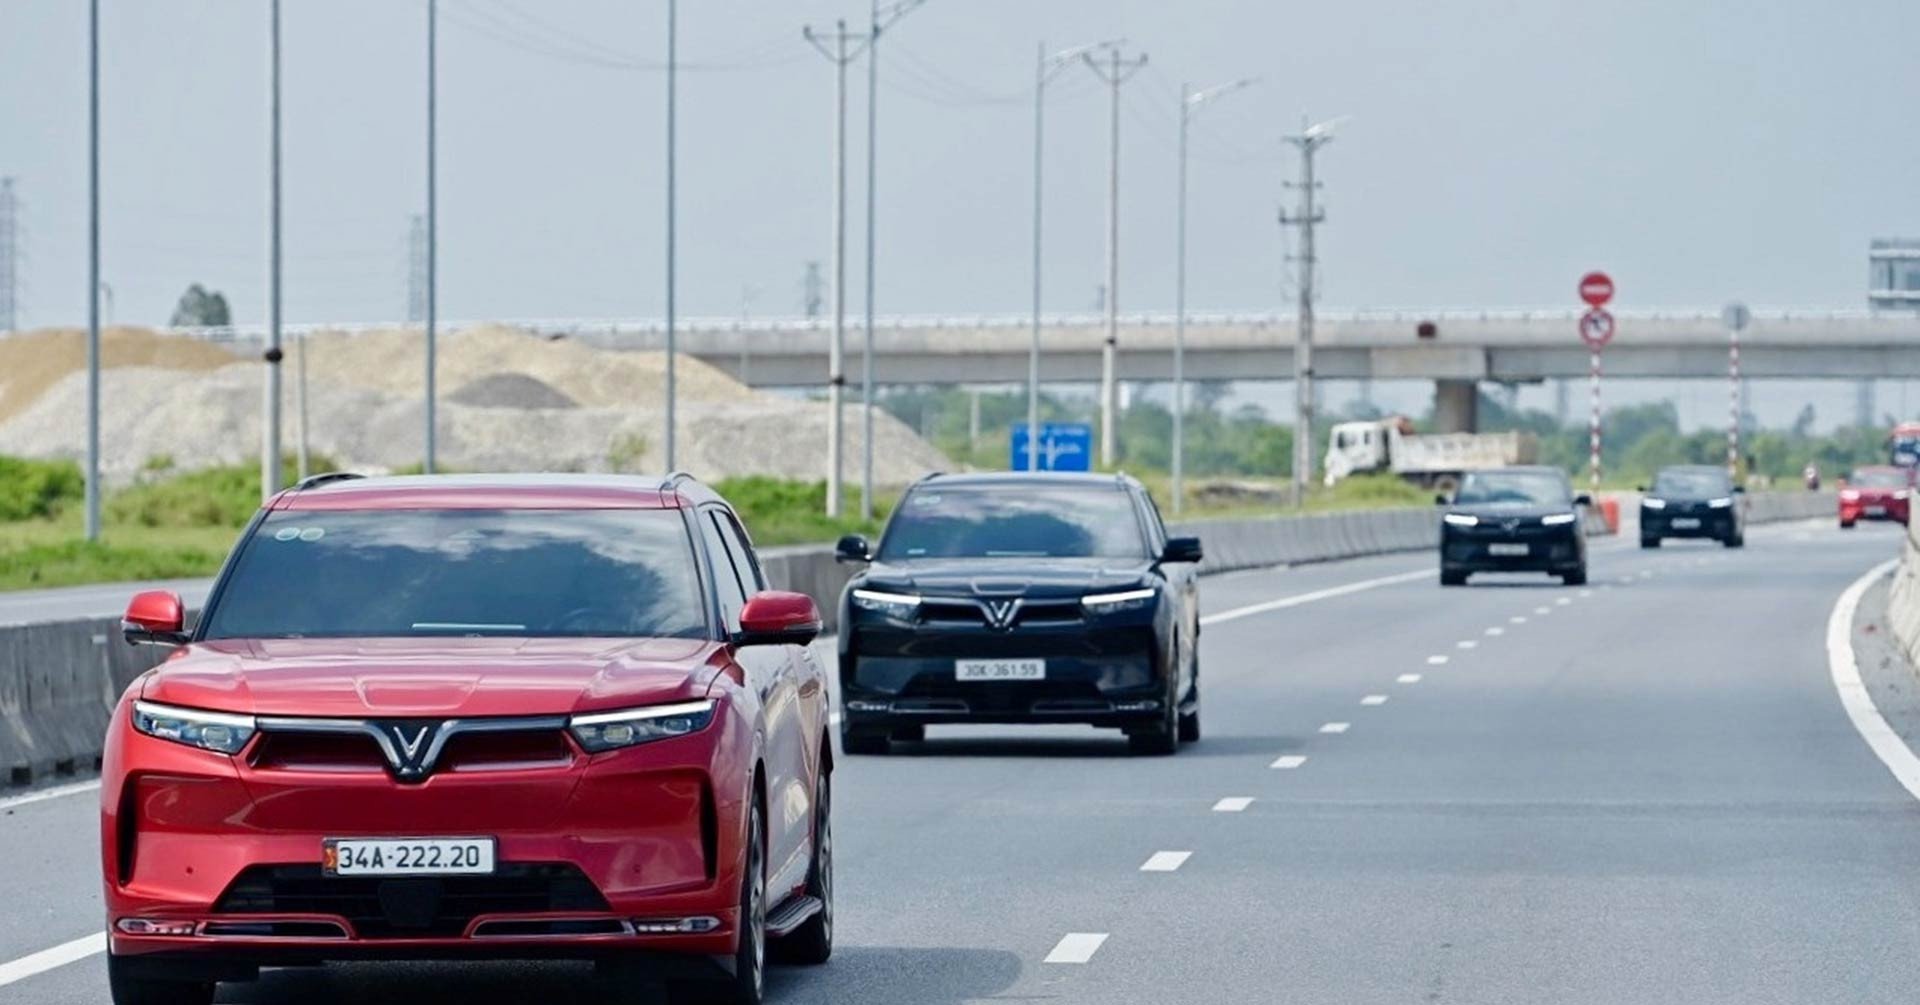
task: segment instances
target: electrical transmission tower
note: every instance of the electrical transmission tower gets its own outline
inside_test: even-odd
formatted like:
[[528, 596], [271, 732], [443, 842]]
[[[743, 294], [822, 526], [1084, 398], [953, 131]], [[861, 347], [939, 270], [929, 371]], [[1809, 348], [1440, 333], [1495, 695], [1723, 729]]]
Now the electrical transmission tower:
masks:
[[18, 329], [18, 289], [19, 267], [18, 207], [13, 177], [0, 178], [0, 332], [11, 332]]
[[425, 219], [421, 214], [413, 214], [410, 218], [408, 249], [407, 319], [411, 324], [425, 322], [427, 310], [427, 269], [426, 265], [427, 239]]

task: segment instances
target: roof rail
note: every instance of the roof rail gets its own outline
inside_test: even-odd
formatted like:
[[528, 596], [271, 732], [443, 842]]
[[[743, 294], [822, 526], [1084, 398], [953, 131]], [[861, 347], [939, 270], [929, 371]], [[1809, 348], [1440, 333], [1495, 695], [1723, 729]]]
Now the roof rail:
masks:
[[296, 492], [308, 490], [339, 481], [363, 479], [365, 475], [357, 472], [335, 471], [312, 475], [298, 482], [289, 489]]
[[660, 491], [672, 490], [680, 481], [693, 481], [697, 479], [692, 474], [683, 470], [671, 472], [664, 476], [660, 485]]

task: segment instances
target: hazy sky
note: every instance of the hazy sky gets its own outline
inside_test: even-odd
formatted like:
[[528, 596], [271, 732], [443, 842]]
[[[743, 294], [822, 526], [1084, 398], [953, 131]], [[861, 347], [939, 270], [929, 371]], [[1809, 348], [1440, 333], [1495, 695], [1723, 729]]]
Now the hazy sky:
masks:
[[[1196, 308], [1267, 310], [1287, 305], [1277, 207], [1296, 168], [1277, 140], [1306, 114], [1354, 116], [1325, 154], [1324, 303], [1330, 306], [1568, 306], [1583, 268], [1611, 269], [1624, 307], [1712, 306], [1734, 297], [1775, 305], [1861, 307], [1869, 237], [1920, 231], [1913, 0], [1473, 0], [1313, 3], [1242, 0], [931, 0], [885, 39], [881, 66], [880, 308], [883, 313], [1019, 312], [1028, 304], [1033, 60], [1039, 39], [1063, 45], [1125, 34], [1152, 62], [1125, 90], [1122, 309], [1171, 307], [1176, 87], [1259, 74], [1264, 83], [1206, 109], [1193, 148], [1192, 302]], [[441, 0], [441, 315], [446, 318], [654, 315], [662, 309], [663, 91], [663, 0]], [[265, 0], [102, 0], [104, 271], [120, 322], [162, 322], [189, 281], [225, 290], [240, 322], [263, 319], [266, 181]], [[859, 0], [682, 0], [682, 87], [681, 298], [685, 314], [797, 313], [805, 261], [829, 258], [832, 68], [799, 38], [802, 23], [863, 17]], [[285, 0], [286, 295], [289, 321], [378, 320], [404, 315], [407, 216], [424, 208], [424, 1]], [[86, 5], [82, 0], [3, 0], [0, 4], [0, 175], [14, 175], [24, 210], [24, 321], [33, 326], [85, 319]], [[1090, 72], [1074, 66], [1049, 93], [1048, 309], [1090, 309], [1102, 274], [1107, 104]], [[856, 67], [850, 88], [851, 302], [857, 305], [865, 70]]]

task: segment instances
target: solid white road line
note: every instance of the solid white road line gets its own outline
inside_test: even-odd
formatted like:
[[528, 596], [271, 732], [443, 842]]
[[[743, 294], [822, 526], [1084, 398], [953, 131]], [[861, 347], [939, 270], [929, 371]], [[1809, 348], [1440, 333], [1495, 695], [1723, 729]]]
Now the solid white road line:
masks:
[[1329, 722], [1320, 727], [1319, 732], [1325, 734], [1341, 734], [1347, 732], [1350, 728], [1350, 723], [1346, 722]]
[[1056, 945], [1043, 962], [1051, 964], [1086, 964], [1108, 938], [1108, 933], [1067, 933]]
[[1857, 731], [1905, 789], [1916, 798], [1920, 798], [1920, 760], [1882, 716], [1860, 676], [1851, 640], [1853, 620], [1861, 598], [1870, 587], [1898, 564], [1898, 560], [1888, 560], [1875, 567], [1847, 588], [1834, 606], [1827, 627], [1827, 645], [1831, 678], [1844, 708]]
[[1431, 655], [1426, 660], [1427, 664], [1434, 666], [1445, 665], [1450, 661], [1450, 657], [1445, 655]]
[[1254, 801], [1254, 797], [1225, 797], [1216, 802], [1212, 808], [1213, 812], [1233, 813], [1244, 812]]
[[0, 965], [0, 988], [104, 952], [106, 947], [106, 935], [102, 932], [86, 936]]
[[84, 793], [98, 791], [101, 782], [95, 779], [86, 781], [66, 784], [33, 791], [16, 796], [0, 799], [0, 812], [18, 807]]
[[1256, 615], [1290, 608], [1365, 591], [1431, 577], [1431, 571], [1423, 570], [1359, 581], [1227, 610], [1204, 616], [1199, 621], [1204, 626], [1218, 624]]
[[1422, 679], [1422, 675], [1417, 673], [1406, 673], [1398, 676], [1396, 679], [1398, 683], [1406, 684], [1419, 683]]
[[1141, 866], [1139, 871], [1146, 872], [1172, 872], [1178, 870], [1193, 854], [1189, 851], [1160, 851], [1155, 853]]
[[1360, 704], [1364, 706], [1377, 706], [1384, 705], [1388, 700], [1390, 696], [1378, 694], [1372, 694], [1362, 698]]
[[1279, 757], [1269, 765], [1272, 769], [1289, 770], [1296, 769], [1307, 763], [1308, 757], [1303, 755], [1284, 755]]

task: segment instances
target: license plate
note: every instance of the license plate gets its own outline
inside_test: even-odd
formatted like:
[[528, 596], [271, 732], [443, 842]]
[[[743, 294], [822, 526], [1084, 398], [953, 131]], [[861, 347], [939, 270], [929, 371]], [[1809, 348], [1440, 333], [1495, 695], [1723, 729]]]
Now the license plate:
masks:
[[1701, 525], [1700, 518], [1676, 518], [1671, 521], [1671, 526], [1675, 529], [1685, 530], [1690, 529], [1698, 529]]
[[323, 841], [322, 858], [323, 871], [330, 876], [404, 876], [491, 875], [495, 870], [495, 838], [470, 838], [346, 839], [327, 839]]
[[1877, 517], [1886, 515], [1886, 508], [1883, 506], [1869, 506], [1864, 508], [1864, 515]]
[[988, 659], [984, 660], [957, 660], [955, 666], [956, 680], [963, 682], [1019, 681], [1030, 681], [1045, 680], [1046, 662], [1040, 659]]
[[1519, 557], [1528, 555], [1530, 551], [1529, 545], [1522, 543], [1494, 543], [1489, 545], [1489, 552], [1492, 556], [1501, 557]]

